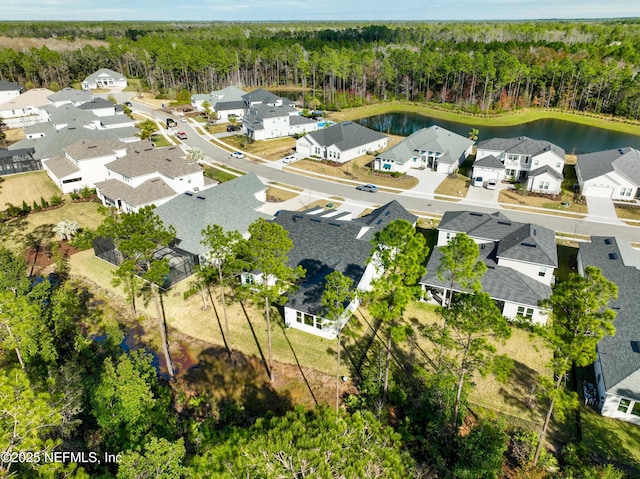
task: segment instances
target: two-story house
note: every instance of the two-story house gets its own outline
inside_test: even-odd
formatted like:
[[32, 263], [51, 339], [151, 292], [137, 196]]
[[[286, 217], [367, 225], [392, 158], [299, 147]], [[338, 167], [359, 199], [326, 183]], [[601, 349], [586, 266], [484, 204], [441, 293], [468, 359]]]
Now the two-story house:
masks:
[[[479, 259], [485, 263], [487, 270], [481, 281], [482, 289], [494, 299], [505, 317], [512, 319], [519, 317], [537, 324], [547, 324], [547, 311], [540, 306], [540, 302], [551, 297], [551, 285], [554, 280], [554, 271], [558, 264], [555, 232], [547, 228], [537, 225], [512, 221], [501, 213], [486, 214], [469, 211], [454, 211], [445, 213], [439, 225], [437, 246], [430, 256], [427, 266], [427, 272], [420, 282], [428, 297], [437, 300], [443, 304], [451, 288], [451, 284], [438, 278], [437, 272], [442, 258], [441, 247], [446, 245], [457, 234], [464, 233], [478, 244], [480, 255]], [[454, 282], [453, 289], [454, 293], [464, 293], [468, 291]]]
[[602, 270], [603, 275], [618, 286], [618, 298], [608, 305], [616, 312], [615, 327], [615, 336], [606, 336], [597, 344], [597, 358], [594, 364], [598, 394], [598, 406], [602, 415], [619, 419], [640, 425], [640, 322], [640, 303], [637, 299], [638, 284], [640, 284], [640, 251], [634, 248], [628, 243], [612, 237], [592, 237], [590, 242], [580, 242], [578, 257], [578, 272], [583, 275], [585, 267], [594, 266]]
[[536, 140], [524, 136], [513, 138], [495, 138], [479, 142], [477, 146], [475, 160], [472, 174], [473, 178], [493, 179], [497, 181], [510, 180], [519, 181], [523, 183], [528, 191], [552, 194], [557, 194], [561, 192], [565, 159], [565, 151], [555, 144], [542, 140]]
[[454, 173], [471, 152], [474, 142], [469, 139], [436, 125], [417, 131], [391, 148], [378, 154], [374, 161], [374, 169], [387, 172], [400, 172], [405, 173], [411, 168], [428, 168], [437, 172], [449, 174]]
[[243, 97], [246, 92], [234, 86], [230, 86], [220, 90], [211, 92], [210, 94], [194, 94], [191, 98], [191, 105], [199, 111], [204, 111], [203, 103], [208, 103], [212, 111], [216, 113], [219, 120], [225, 121], [232, 117], [243, 118], [247, 106]]
[[113, 88], [126, 88], [128, 83], [125, 76], [113, 70], [106, 68], [101, 68], [84, 79], [82, 83], [82, 90], [88, 90], [104, 88], [110, 89]]
[[607, 198], [630, 201], [640, 196], [640, 152], [634, 148], [626, 147], [579, 155], [577, 156], [576, 173], [582, 194], [586, 196]]
[[48, 121], [48, 115], [43, 107], [50, 104], [48, 97], [55, 92], [45, 88], [38, 88], [29, 90], [20, 95], [14, 96], [0, 104], [0, 116], [9, 128], [18, 128], [32, 125], [36, 123]]
[[19, 84], [15, 82], [11, 82], [3, 80], [0, 80], [0, 104], [8, 101], [14, 98], [19, 96], [23, 91], [23, 87]]
[[205, 179], [201, 167], [195, 162], [188, 161], [181, 149], [176, 147], [158, 148], [143, 148], [141, 144], [127, 149], [127, 154], [105, 165], [107, 174], [105, 180], [95, 183], [98, 196], [106, 206], [114, 206], [125, 212], [132, 212], [151, 204], [159, 206], [179, 194], [188, 191], [198, 191], [205, 187]]

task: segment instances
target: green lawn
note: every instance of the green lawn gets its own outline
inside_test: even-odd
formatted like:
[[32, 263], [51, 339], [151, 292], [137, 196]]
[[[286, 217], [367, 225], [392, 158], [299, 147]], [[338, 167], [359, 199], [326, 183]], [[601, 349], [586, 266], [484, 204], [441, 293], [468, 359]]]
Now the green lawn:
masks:
[[6, 176], [0, 185], [0, 210], [4, 209], [8, 203], [18, 206], [24, 201], [30, 206], [35, 201], [40, 202], [40, 198], [42, 197], [48, 200], [54, 195], [58, 195], [62, 196], [60, 189], [52, 182], [45, 171], [32, 172]]

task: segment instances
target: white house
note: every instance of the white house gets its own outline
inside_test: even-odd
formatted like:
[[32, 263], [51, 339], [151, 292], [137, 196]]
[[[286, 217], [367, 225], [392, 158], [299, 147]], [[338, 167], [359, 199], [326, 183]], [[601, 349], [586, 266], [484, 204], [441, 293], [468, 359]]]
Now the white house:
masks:
[[431, 126], [417, 131], [391, 148], [379, 154], [374, 161], [374, 168], [381, 171], [406, 173], [410, 168], [428, 168], [437, 172], [450, 174], [455, 171], [471, 152], [474, 142], [469, 139], [438, 126]]
[[4, 103], [18, 96], [22, 93], [23, 89], [18, 83], [0, 80], [0, 104]]
[[627, 147], [579, 155], [577, 156], [576, 172], [577, 178], [583, 195], [607, 198], [618, 200], [633, 200], [639, 195], [640, 177], [640, 152], [634, 148]]
[[388, 138], [384, 135], [352, 122], [342, 122], [316, 131], [308, 134], [296, 141], [296, 152], [299, 157], [312, 157], [325, 159], [340, 163], [344, 163], [353, 159], [364, 155], [368, 152], [378, 151], [387, 147]]
[[210, 94], [194, 94], [191, 98], [191, 105], [199, 111], [204, 111], [203, 103], [207, 101], [212, 110], [216, 112], [219, 120], [223, 121], [228, 120], [230, 116], [234, 116], [238, 118], [243, 118], [247, 106], [243, 97], [246, 92], [234, 86], [230, 86], [220, 90], [211, 92]]
[[[469, 211], [445, 212], [438, 229], [438, 242], [428, 261], [426, 274], [420, 282], [427, 294], [443, 303], [450, 290], [450, 284], [440, 279], [437, 272], [442, 256], [440, 248], [448, 243], [457, 234], [464, 233], [479, 245], [480, 258], [488, 268], [481, 280], [482, 289], [496, 301], [504, 316], [510, 319], [520, 317], [537, 324], [547, 324], [547, 311], [539, 305], [541, 301], [549, 298], [551, 294], [551, 285], [554, 280], [554, 271], [558, 264], [555, 234], [552, 230], [534, 224], [514, 222], [499, 212], [488, 214]], [[454, 292], [466, 292], [460, 285], [454, 284]]]
[[317, 121], [301, 116], [298, 111], [292, 106], [284, 104], [279, 105], [263, 104], [255, 104], [249, 108], [242, 120], [243, 124], [248, 136], [254, 140], [264, 140], [289, 136], [296, 134], [302, 134], [317, 130], [319, 127]]
[[[476, 159], [473, 166], [472, 178], [482, 177], [485, 181], [489, 179], [523, 181], [528, 191], [555, 194], [560, 193], [563, 176], [563, 170], [565, 162], [565, 151], [556, 145], [545, 140], [536, 140], [524, 136], [513, 138], [495, 138], [479, 142], [476, 151]], [[503, 165], [501, 170], [496, 160]]]
[[[296, 291], [289, 297], [284, 307], [284, 320], [286, 326], [329, 339], [334, 339], [347, 322], [350, 314], [345, 315], [336, 322], [328, 320], [321, 299], [327, 275], [334, 271], [338, 271], [352, 279], [353, 283], [360, 292], [368, 291], [374, 278], [379, 274], [373, 262], [368, 262], [372, 247], [371, 240], [374, 234], [396, 219], [404, 219], [415, 225], [417, 217], [409, 213], [395, 200], [360, 218], [355, 218], [348, 212], [318, 208], [301, 212], [291, 211], [280, 211], [274, 221], [285, 229], [294, 245], [288, 256], [288, 266], [293, 268], [300, 266], [305, 269], [306, 275]], [[246, 283], [253, 283], [261, 280], [261, 274], [245, 274], [242, 279]], [[347, 306], [348, 312], [353, 312], [361, 302], [358, 297]]]
[[94, 188], [96, 183], [107, 178], [108, 173], [105, 165], [126, 155], [128, 145], [116, 139], [92, 140], [87, 138], [63, 147], [63, 154], [55, 156], [42, 162], [44, 169], [55, 184], [66, 194], [85, 187]]
[[594, 364], [598, 394], [599, 406], [602, 415], [619, 419], [640, 425], [640, 331], [638, 319], [640, 315], [640, 304], [637, 300], [637, 289], [640, 282], [640, 251], [631, 247], [629, 243], [610, 237], [592, 237], [590, 242], [580, 243], [578, 258], [578, 270], [582, 275], [586, 266], [594, 266], [602, 270], [604, 276], [618, 285], [618, 298], [608, 305], [617, 313], [614, 324], [616, 331], [614, 336], [606, 336], [597, 344], [597, 358]]
[[125, 76], [111, 69], [103, 68], [86, 77], [82, 84], [82, 90], [90, 90], [103, 88], [107, 89], [116, 88], [126, 88], [128, 83]]
[[48, 116], [43, 107], [50, 104], [47, 98], [55, 92], [45, 88], [38, 88], [29, 90], [0, 104], [0, 116], [9, 128], [19, 128], [29, 126], [38, 123], [48, 121]]
[[149, 147], [145, 149], [141, 143], [127, 148], [127, 154], [105, 165], [107, 173], [103, 181], [95, 183], [98, 195], [106, 206], [115, 206], [119, 209], [126, 212], [136, 211], [140, 208], [150, 204], [158, 206], [179, 194], [188, 191], [196, 192], [205, 187], [205, 181], [202, 169], [197, 163], [187, 161], [182, 150], [176, 147], [158, 148]]

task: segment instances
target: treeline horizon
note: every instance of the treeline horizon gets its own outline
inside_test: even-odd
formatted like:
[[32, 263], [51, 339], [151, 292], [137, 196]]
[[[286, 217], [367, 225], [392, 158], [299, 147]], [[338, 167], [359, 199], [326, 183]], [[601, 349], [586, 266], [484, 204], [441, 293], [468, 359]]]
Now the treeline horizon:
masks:
[[640, 111], [640, 19], [583, 20], [378, 23], [374, 22], [241, 22], [0, 22], [0, 35], [8, 37], [54, 38], [58, 40], [100, 40], [105, 46], [83, 45], [77, 48], [56, 51], [45, 46], [17, 51], [7, 47], [0, 48], [0, 78], [30, 87], [61, 88], [80, 81], [100, 68], [111, 68], [141, 82], [141, 88], [173, 99], [193, 93], [205, 93], [231, 85], [249, 88], [264, 87], [296, 87], [305, 89], [305, 106], [337, 109], [388, 100], [430, 102], [473, 113], [498, 113], [521, 108], [540, 107], [603, 114], [638, 119]]

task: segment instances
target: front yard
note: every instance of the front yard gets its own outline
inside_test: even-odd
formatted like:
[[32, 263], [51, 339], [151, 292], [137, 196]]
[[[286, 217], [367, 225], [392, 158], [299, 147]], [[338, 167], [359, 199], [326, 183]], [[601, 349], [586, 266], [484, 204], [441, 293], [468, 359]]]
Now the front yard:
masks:
[[574, 195], [565, 191], [554, 200], [546, 195], [542, 195], [535, 193], [525, 192], [525, 193], [512, 190], [501, 190], [499, 198], [499, 203], [510, 204], [549, 209], [558, 211], [587, 214], [588, 211], [586, 203], [578, 203], [574, 202]]
[[245, 152], [271, 161], [275, 161], [293, 153], [295, 148], [295, 140], [289, 137], [270, 140], [256, 141], [252, 143], [246, 143], [246, 137], [239, 135], [233, 135], [221, 139], [221, 141], [229, 145], [235, 150], [241, 150]]
[[434, 192], [436, 196], [443, 196], [463, 198], [466, 197], [470, 184], [469, 178], [458, 172], [456, 175], [448, 175], [440, 185], [436, 189]]

